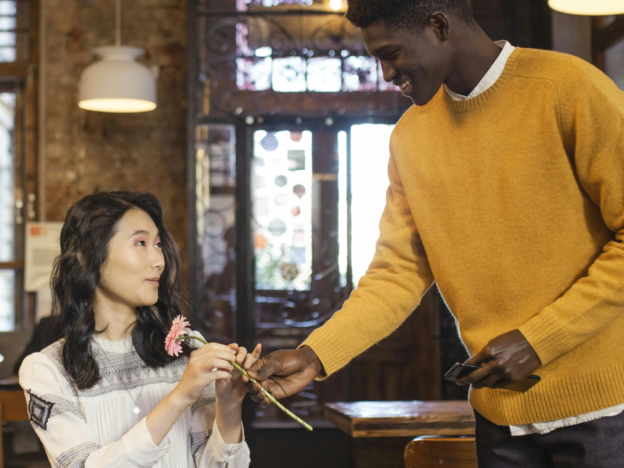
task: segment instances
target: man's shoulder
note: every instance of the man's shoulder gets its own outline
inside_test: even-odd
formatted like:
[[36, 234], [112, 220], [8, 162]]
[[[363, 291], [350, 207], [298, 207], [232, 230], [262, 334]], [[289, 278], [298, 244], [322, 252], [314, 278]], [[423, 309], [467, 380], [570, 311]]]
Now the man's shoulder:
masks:
[[606, 77], [607, 76], [592, 64], [578, 57], [568, 54], [554, 51], [525, 48], [521, 48], [519, 52], [517, 64], [512, 73], [514, 75], [520, 77], [541, 79], [548, 80], [556, 84], [562, 84], [567, 82], [584, 81]]
[[578, 57], [558, 52], [533, 49], [521, 49], [513, 75], [520, 78], [539, 79], [550, 82], [557, 90], [557, 95], [562, 102], [585, 102], [596, 103], [601, 107], [606, 101], [612, 104], [624, 113], [624, 94], [609, 76], [592, 64]]

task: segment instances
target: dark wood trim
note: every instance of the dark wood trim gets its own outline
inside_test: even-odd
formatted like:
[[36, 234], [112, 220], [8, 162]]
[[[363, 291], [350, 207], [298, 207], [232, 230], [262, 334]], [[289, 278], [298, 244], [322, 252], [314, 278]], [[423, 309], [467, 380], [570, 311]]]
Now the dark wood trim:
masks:
[[236, 330], [238, 343], [251, 350], [255, 344], [256, 337], [255, 318], [254, 250], [252, 225], [251, 166], [253, 151], [253, 128], [240, 123], [236, 128], [236, 222], [235, 226], [236, 238]]
[[604, 51], [624, 38], [624, 15], [618, 15], [613, 23], [603, 27], [599, 26], [600, 21], [595, 21], [593, 24], [592, 39], [592, 44], [594, 51]]
[[189, 315], [192, 321], [196, 321], [197, 311], [200, 303], [199, 274], [197, 255], [197, 218], [196, 195], [196, 130], [197, 122], [196, 95], [198, 50], [197, 43], [198, 38], [197, 17], [197, 0], [188, 0], [187, 9], [187, 94], [187, 175], [186, 189], [187, 203], [187, 244], [188, 288], [190, 307]]
[[2, 62], [0, 65], [0, 80], [5, 80], [10, 79], [21, 78], [26, 79], [28, 75], [28, 70], [32, 63], [24, 62]]
[[23, 270], [24, 268], [24, 262], [22, 261], [14, 261], [10, 262], [0, 262], [0, 270], [7, 270], [5, 269], [14, 270]]
[[[255, 309], [255, 259], [252, 227], [251, 164], [253, 153], [253, 129], [241, 122], [235, 126], [236, 168], [236, 179], [235, 198], [236, 202], [235, 217], [236, 293], [236, 303], [234, 313], [237, 343], [251, 350], [256, 344]], [[243, 407], [242, 417], [249, 445], [253, 447], [255, 440], [254, 430], [255, 406], [247, 399]]]

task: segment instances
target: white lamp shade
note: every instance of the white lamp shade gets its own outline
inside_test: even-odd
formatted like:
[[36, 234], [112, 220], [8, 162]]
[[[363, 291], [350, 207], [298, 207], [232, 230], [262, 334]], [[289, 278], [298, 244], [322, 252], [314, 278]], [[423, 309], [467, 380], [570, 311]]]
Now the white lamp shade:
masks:
[[549, 0], [549, 6], [553, 9], [564, 13], [580, 15], [609, 15], [624, 14], [624, 0]]
[[156, 79], [151, 70], [134, 61], [144, 53], [144, 49], [121, 46], [97, 47], [93, 52], [101, 59], [88, 67], [83, 71], [80, 81], [78, 93], [79, 107], [86, 110], [117, 113], [130, 113], [151, 111], [157, 107], [156, 100]]

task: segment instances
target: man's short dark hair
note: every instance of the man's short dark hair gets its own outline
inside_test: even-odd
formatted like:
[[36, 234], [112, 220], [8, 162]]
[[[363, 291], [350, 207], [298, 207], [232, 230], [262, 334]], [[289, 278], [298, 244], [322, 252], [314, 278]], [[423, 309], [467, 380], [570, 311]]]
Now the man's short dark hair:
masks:
[[435, 11], [441, 11], [458, 18], [471, 25], [474, 20], [469, 6], [466, 0], [348, 0], [348, 8], [346, 17], [354, 26], [363, 28], [368, 26], [379, 19], [383, 19], [388, 27], [392, 29], [409, 29], [418, 32], [423, 31], [431, 13]]

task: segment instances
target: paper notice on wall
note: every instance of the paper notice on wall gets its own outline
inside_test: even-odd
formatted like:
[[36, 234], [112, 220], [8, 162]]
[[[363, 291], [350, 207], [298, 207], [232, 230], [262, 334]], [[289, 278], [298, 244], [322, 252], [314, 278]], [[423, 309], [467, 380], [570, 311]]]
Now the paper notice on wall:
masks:
[[31, 292], [49, 288], [49, 284], [54, 260], [60, 253], [60, 235], [63, 224], [62, 222], [35, 222], [27, 224], [26, 229], [25, 281], [25, 290]]

